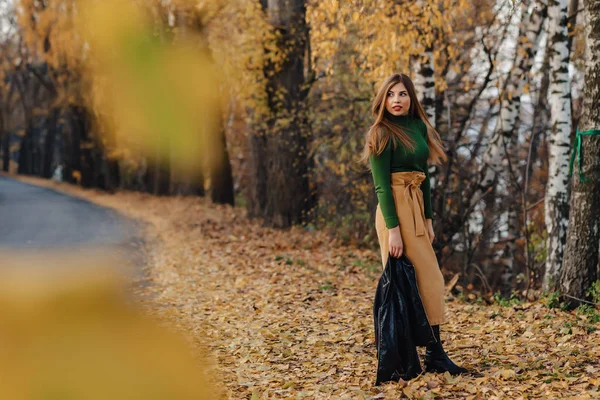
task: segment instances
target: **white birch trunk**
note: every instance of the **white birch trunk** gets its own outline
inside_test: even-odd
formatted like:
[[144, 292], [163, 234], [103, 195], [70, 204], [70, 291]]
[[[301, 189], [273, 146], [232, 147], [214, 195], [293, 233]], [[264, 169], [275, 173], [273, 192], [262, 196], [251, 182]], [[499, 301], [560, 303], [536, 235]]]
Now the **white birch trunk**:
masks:
[[[508, 193], [513, 176], [510, 171], [516, 172], [517, 166], [518, 125], [521, 104], [520, 97], [527, 82], [526, 76], [531, 69], [535, 55], [538, 50], [544, 21], [547, 13], [547, 0], [542, 0], [534, 3], [530, 11], [528, 1], [522, 4], [522, 11], [523, 15], [520, 22], [517, 48], [513, 66], [507, 77], [506, 86], [501, 96], [501, 105], [500, 112], [492, 138], [484, 154], [483, 178], [478, 191], [471, 200], [475, 202], [499, 180], [498, 191], [498, 198], [502, 200]], [[503, 226], [504, 232], [499, 232], [499, 236], [505, 238], [506, 244], [497, 260], [501, 263], [503, 269], [501, 277], [502, 292], [508, 295], [513, 285], [514, 271], [514, 255], [516, 247], [515, 241], [518, 236], [518, 218], [516, 209], [512, 207], [508, 212], [508, 223]], [[496, 210], [486, 210], [492, 213]]]
[[[420, 103], [422, 105], [431, 125], [435, 128], [436, 126], [435, 109], [435, 80], [434, 73], [435, 69], [433, 47], [432, 43], [425, 46], [425, 51], [413, 60], [415, 61], [412, 66], [414, 79], [413, 79]], [[417, 6], [422, 9], [424, 6], [424, 0], [417, 0]]]
[[[515, 275], [514, 268], [514, 262], [516, 246], [515, 242], [519, 235], [518, 230], [519, 227], [518, 222], [517, 205], [512, 202], [509, 204], [503, 204], [504, 207], [508, 207], [507, 214], [507, 223], [503, 227], [507, 231], [499, 233], [501, 237], [506, 237], [506, 244], [500, 258], [500, 264], [503, 270], [501, 277], [502, 295], [509, 295], [512, 289]], [[503, 185], [508, 191], [503, 194], [499, 199], [506, 199], [510, 189], [510, 182], [513, 178], [509, 170], [510, 166], [506, 166], [503, 171], [502, 175]], [[516, 153], [516, 146], [512, 140], [507, 157], [510, 157]], [[516, 163], [513, 163], [511, 168], [516, 169]]]
[[512, 147], [510, 143], [518, 143], [517, 139], [512, 136], [517, 134], [514, 129], [517, 122], [520, 110], [520, 96], [527, 81], [524, 76], [531, 70], [534, 57], [539, 47], [543, 23], [546, 17], [547, 7], [546, 9], [547, 0], [543, 0], [535, 3], [531, 11], [523, 10], [525, 14], [521, 20], [519, 31], [519, 36], [521, 40], [518, 45], [514, 64], [507, 78], [507, 85], [502, 97], [500, 113], [493, 136], [484, 154], [482, 171], [483, 175], [479, 190], [473, 197], [472, 201], [478, 201], [483, 193], [493, 185], [499, 173], [504, 170], [502, 163], [506, 156], [506, 149]]
[[569, 61], [567, 14], [568, 0], [550, 0], [548, 10], [549, 18], [548, 31], [550, 58], [550, 79], [549, 96], [551, 132], [549, 138], [549, 155], [548, 178], [545, 200], [545, 219], [547, 231], [546, 254], [546, 269], [543, 284], [544, 290], [550, 290], [555, 284], [560, 270], [566, 238], [569, 208], [568, 199], [568, 171], [570, 151], [571, 114], [570, 93], [570, 83], [568, 71]]
[[[581, 299], [586, 298], [586, 291], [598, 277], [600, 230], [600, 136], [582, 136], [582, 171], [586, 180], [582, 182], [579, 178], [578, 162], [574, 164], [571, 200], [571, 211], [569, 216], [568, 231], [563, 264], [560, 274], [560, 288], [562, 293]], [[586, 0], [585, 5], [585, 27], [586, 58], [582, 113], [579, 130], [584, 131], [600, 129], [600, 114], [597, 109], [600, 96], [600, 0]]]
[[434, 59], [433, 48], [429, 47], [419, 58], [413, 65], [414, 71], [414, 79], [413, 81], [421, 104], [431, 124], [435, 129], [436, 125], [435, 110], [435, 90], [434, 67]]

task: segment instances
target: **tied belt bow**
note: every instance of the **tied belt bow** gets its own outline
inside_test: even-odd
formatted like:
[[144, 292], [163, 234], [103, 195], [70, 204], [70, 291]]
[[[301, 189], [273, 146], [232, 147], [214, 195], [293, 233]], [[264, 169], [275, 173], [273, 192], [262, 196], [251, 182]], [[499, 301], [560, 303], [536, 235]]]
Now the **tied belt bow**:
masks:
[[425, 174], [421, 173], [417, 173], [412, 179], [406, 179], [398, 177], [392, 178], [392, 182], [400, 184], [405, 186], [404, 193], [413, 210], [413, 216], [416, 236], [423, 236], [425, 233], [424, 212], [421, 206], [421, 201], [419, 201], [423, 196], [420, 186], [425, 178]]

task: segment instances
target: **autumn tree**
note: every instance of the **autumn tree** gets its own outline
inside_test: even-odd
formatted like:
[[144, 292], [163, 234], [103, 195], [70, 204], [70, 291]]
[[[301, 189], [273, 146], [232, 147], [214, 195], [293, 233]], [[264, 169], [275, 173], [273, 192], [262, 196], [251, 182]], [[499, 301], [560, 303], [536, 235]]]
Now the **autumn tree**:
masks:
[[577, 300], [588, 297], [588, 290], [598, 278], [600, 231], [600, 164], [600, 115], [597, 110], [600, 98], [600, 2], [592, 0], [584, 1], [586, 13], [585, 26], [585, 43], [586, 57], [582, 115], [579, 124], [574, 151], [569, 221], [563, 264], [560, 273], [559, 285], [561, 293], [565, 295], [567, 303], [573, 306], [580, 304]]
[[0, 133], [0, 156], [1, 170], [5, 172], [9, 172], [10, 156], [11, 134], [10, 129], [12, 120], [11, 113], [15, 106], [17, 94], [16, 88], [14, 81], [13, 65], [18, 51], [18, 43], [16, 40], [16, 33], [14, 17], [12, 15], [12, 9], [8, 8], [0, 9], [0, 17], [5, 23], [4, 28], [0, 32]]
[[[58, 141], [63, 152], [62, 162], [67, 180], [75, 180], [85, 186], [115, 190], [123, 182], [156, 194], [171, 194], [173, 177], [181, 168], [188, 169], [187, 183], [193, 194], [202, 194], [204, 189], [204, 168], [210, 168], [214, 201], [233, 203], [233, 188], [225, 137], [222, 129], [219, 137], [209, 142], [206, 138], [212, 134], [214, 96], [210, 92], [218, 80], [204, 60], [210, 59], [205, 21], [174, 18], [181, 10], [196, 9], [218, 15], [225, 8], [222, 3], [181, 1], [124, 2], [117, 5], [121, 11], [135, 9], [129, 22], [119, 18], [108, 19], [99, 13], [102, 2], [91, 0], [69, 0], [50, 2], [20, 0], [15, 12], [21, 41], [28, 56], [24, 57], [13, 88], [20, 89], [25, 115], [23, 121], [30, 126], [35, 120], [29, 111], [34, 106], [37, 113], [44, 110], [45, 135], [32, 139], [33, 128], [24, 130], [20, 169], [24, 172], [30, 164], [32, 149], [41, 151], [44, 155], [40, 175], [48, 177], [53, 163], [54, 143]], [[123, 129], [123, 122], [141, 119], [152, 123], [141, 129]], [[99, 24], [113, 27], [114, 31], [107, 35], [107, 30], [89, 35], [88, 31]], [[126, 83], [115, 84], [121, 77], [117, 72], [137, 70]], [[43, 105], [30, 95], [34, 88], [48, 98]], [[165, 73], [172, 73], [177, 80], [189, 78], [187, 85], [172, 81]], [[145, 26], [135, 26], [134, 20], [149, 21]], [[124, 29], [141, 29], [122, 37]], [[57, 123], [59, 119], [65, 123], [58, 136]], [[131, 102], [118, 111], [119, 102]], [[86, 17], [97, 25], [81, 23]], [[102, 49], [111, 40], [110, 48], [103, 54]], [[192, 103], [201, 110], [191, 112]], [[184, 102], [185, 106], [177, 108], [174, 103]], [[162, 89], [162, 94], [147, 92]], [[140, 63], [142, 57], [147, 57], [147, 63]], [[151, 110], [145, 117], [139, 113]], [[188, 173], [193, 163], [195, 172]], [[148, 145], [141, 152], [139, 145]], [[117, 101], [105, 101], [113, 96]]]
[[550, 74], [549, 99], [551, 122], [551, 130], [549, 144], [549, 155], [548, 178], [545, 201], [546, 225], [548, 233], [547, 245], [546, 272], [544, 278], [544, 288], [548, 289], [556, 283], [556, 279], [559, 273], [565, 243], [569, 211], [568, 192], [568, 167], [570, 147], [571, 117], [571, 87], [568, 69], [569, 65], [568, 20], [568, 0], [549, 0], [548, 15], [549, 13], [548, 34], [550, 44]]
[[[62, 159], [56, 161], [64, 165], [65, 177], [67, 181], [76, 181], [87, 187], [106, 187], [107, 172], [115, 171], [115, 163], [106, 159], [102, 141], [97, 135], [97, 130], [93, 130], [94, 117], [85, 104], [86, 79], [82, 75], [82, 61], [85, 51], [85, 45], [73, 27], [76, 13], [76, 2], [72, 0], [52, 2], [42, 2], [26, 0], [20, 0], [15, 10], [21, 38], [28, 55], [22, 58], [22, 70], [27, 72], [27, 85], [35, 84], [48, 94], [47, 106], [36, 108], [45, 110], [44, 145], [47, 152], [42, 170], [39, 174], [48, 177], [54, 164], [52, 158], [54, 144], [57, 139], [56, 125], [60, 116], [67, 122], [68, 129], [63, 129], [60, 139], [63, 150]], [[22, 157], [26, 164], [30, 145], [27, 139], [21, 148]], [[26, 127], [31, 125], [35, 120], [27, 114], [24, 119]], [[28, 138], [27, 129], [24, 137]], [[19, 86], [24, 87], [25, 81]]]
[[304, 0], [283, 1], [271, 0], [261, 0], [261, 5], [275, 33], [276, 41], [273, 48], [264, 50], [272, 53], [264, 67], [266, 83], [266, 112], [264, 123], [250, 138], [252, 154], [248, 205], [250, 215], [263, 217], [268, 225], [283, 228], [303, 221], [312, 204], [308, 173], [310, 164], [308, 150], [309, 132], [305, 100], [310, 84], [305, 74], [306, 64], [310, 59], [308, 27], [306, 21], [306, 4]]
[[[435, 101], [436, 97], [435, 88], [435, 73], [434, 48], [435, 34], [426, 31], [427, 27], [431, 29], [431, 25], [419, 25], [420, 38], [423, 43], [423, 48], [421, 54], [417, 54], [413, 59], [414, 83], [419, 96], [419, 99], [428, 118], [434, 128], [436, 125]], [[425, 13], [425, 7], [430, 6], [423, 0], [417, 0], [416, 5]]]
[[[521, 13], [519, 28], [518, 41], [511, 68], [505, 80], [500, 96], [500, 110], [497, 118], [493, 135], [484, 153], [484, 162], [480, 167], [481, 181], [471, 201], [476, 202], [488, 192], [496, 189], [499, 201], [503, 201], [509, 191], [518, 186], [514, 184], [515, 173], [518, 165], [517, 146], [519, 139], [519, 117], [521, 105], [520, 100], [527, 82], [541, 38], [543, 23], [546, 17], [547, 11], [546, 0], [540, 1], [524, 1], [520, 3]], [[516, 203], [506, 211], [507, 223], [503, 234], [498, 235], [506, 242], [495, 256], [503, 268], [501, 279], [503, 292], [509, 295], [512, 288], [512, 279], [514, 278], [515, 240], [518, 235]], [[495, 215], [498, 208], [493, 201], [486, 201], [486, 213], [491, 217]]]

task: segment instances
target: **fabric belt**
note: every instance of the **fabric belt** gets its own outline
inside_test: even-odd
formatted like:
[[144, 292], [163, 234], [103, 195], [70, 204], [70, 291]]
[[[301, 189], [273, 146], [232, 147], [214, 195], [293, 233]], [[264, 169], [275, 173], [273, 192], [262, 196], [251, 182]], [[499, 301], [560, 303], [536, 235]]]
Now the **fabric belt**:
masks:
[[413, 215], [415, 231], [416, 236], [423, 236], [425, 233], [425, 223], [424, 212], [422, 208], [421, 203], [419, 200], [419, 196], [423, 196], [420, 187], [425, 178], [425, 174], [421, 172], [401, 172], [397, 173], [392, 173], [392, 186], [397, 185], [405, 186], [404, 194], [411, 206], [413, 211]]

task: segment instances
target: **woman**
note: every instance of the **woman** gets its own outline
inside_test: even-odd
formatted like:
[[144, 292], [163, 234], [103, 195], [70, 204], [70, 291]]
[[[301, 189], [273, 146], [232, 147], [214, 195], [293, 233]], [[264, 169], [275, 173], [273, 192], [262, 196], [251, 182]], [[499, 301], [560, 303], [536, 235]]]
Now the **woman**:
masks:
[[384, 81], [372, 103], [372, 111], [375, 121], [367, 134], [362, 158], [363, 162], [369, 161], [379, 202], [376, 212], [376, 228], [380, 246], [383, 266], [387, 263], [388, 256], [399, 257], [404, 253], [414, 266], [420, 295], [435, 338], [427, 346], [425, 358], [425, 372], [448, 372], [455, 375], [467, 372], [467, 370], [454, 364], [446, 354], [440, 341], [439, 326], [446, 322], [444, 310], [444, 281], [432, 245], [435, 237], [432, 222], [432, 210], [428, 164], [445, 161], [446, 157], [439, 135], [429, 122], [425, 113], [417, 98], [413, 84], [409, 77], [403, 74], [393, 74]]

